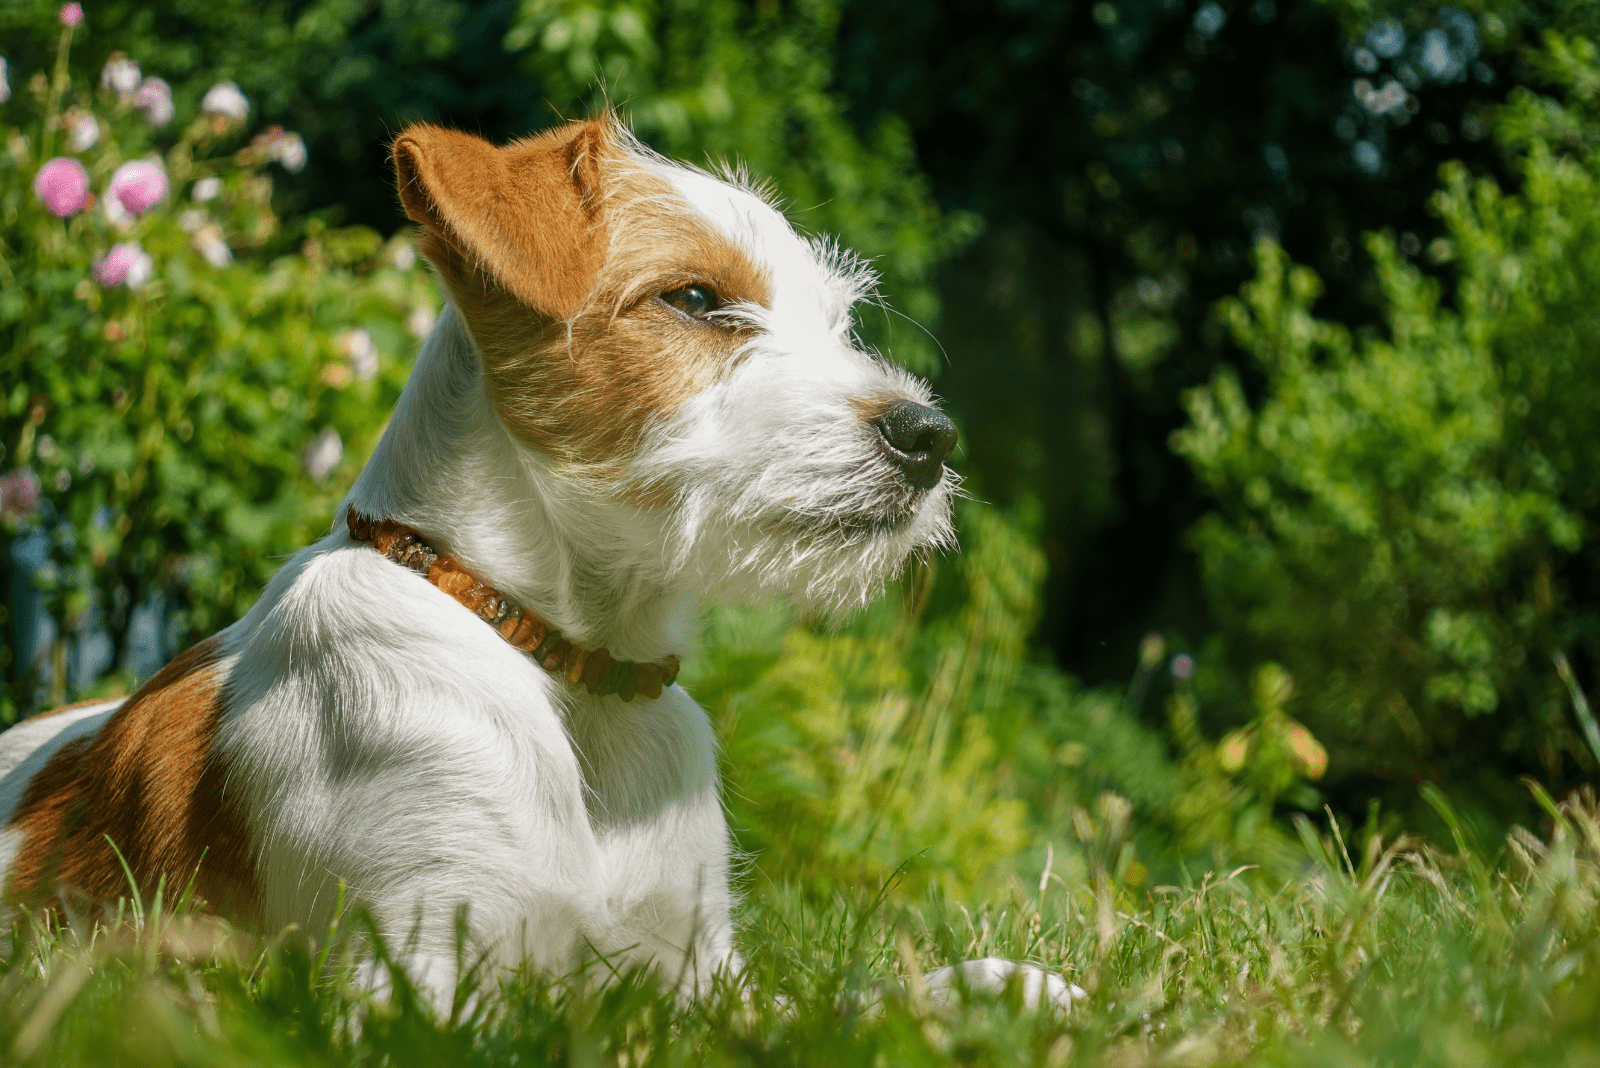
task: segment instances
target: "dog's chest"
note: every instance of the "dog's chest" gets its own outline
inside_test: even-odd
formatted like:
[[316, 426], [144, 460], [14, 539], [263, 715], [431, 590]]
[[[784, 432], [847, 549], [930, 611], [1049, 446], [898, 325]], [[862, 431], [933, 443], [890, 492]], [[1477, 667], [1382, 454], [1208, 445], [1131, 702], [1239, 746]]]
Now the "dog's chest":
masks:
[[677, 901], [696, 909], [709, 884], [724, 885], [729, 849], [728, 834], [721, 806], [714, 734], [705, 714], [682, 690], [673, 688], [656, 701], [624, 704], [613, 699], [588, 700], [569, 706], [567, 725], [584, 784], [585, 806], [595, 840], [599, 879], [608, 902], [623, 914], [646, 903], [653, 908], [672, 907]]
[[585, 809], [597, 841], [603, 848], [622, 842], [637, 843], [641, 834], [648, 833], [670, 841], [678, 832], [685, 813], [711, 803], [719, 808], [715, 737], [704, 712], [681, 690], [673, 688], [656, 701], [625, 703], [611, 699], [578, 698], [567, 706], [565, 724], [583, 784]]

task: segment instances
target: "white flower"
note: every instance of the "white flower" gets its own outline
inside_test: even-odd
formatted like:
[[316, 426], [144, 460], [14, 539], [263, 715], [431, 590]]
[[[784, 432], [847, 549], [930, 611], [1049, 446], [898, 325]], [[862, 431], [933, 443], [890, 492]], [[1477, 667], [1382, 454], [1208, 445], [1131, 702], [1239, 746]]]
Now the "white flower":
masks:
[[271, 144], [271, 156], [289, 173], [297, 173], [305, 167], [308, 158], [307, 151], [303, 138], [297, 133], [290, 132], [284, 134]]
[[345, 332], [340, 339], [341, 346], [346, 355], [353, 373], [357, 379], [368, 380], [376, 376], [379, 368], [379, 353], [369, 332], [364, 329], [352, 329]]
[[0, 57], [0, 104], [10, 99], [11, 93], [8, 78], [8, 72], [7, 63], [4, 57]]
[[102, 86], [111, 89], [124, 99], [131, 96], [139, 86], [141, 79], [141, 73], [138, 63], [119, 53], [113, 53], [103, 68], [101, 80]]
[[208, 223], [200, 227], [194, 234], [191, 240], [192, 245], [212, 267], [220, 269], [229, 265], [233, 259], [231, 250], [217, 225]]
[[325, 481], [342, 458], [343, 449], [341, 437], [333, 427], [327, 427], [318, 434], [307, 447], [303, 455], [303, 464], [306, 471], [314, 481], [320, 482]]
[[99, 202], [102, 211], [110, 225], [116, 230], [123, 233], [130, 231], [134, 227], [136, 220], [132, 215], [128, 213], [116, 196], [110, 195], [101, 198]]
[[392, 263], [402, 271], [410, 270], [414, 265], [416, 260], [416, 254], [411, 244], [402, 242], [396, 245], [392, 254]]
[[213, 85], [205, 94], [201, 103], [201, 109], [204, 114], [217, 115], [236, 121], [242, 121], [248, 116], [250, 104], [235, 82], [225, 81]]
[[306, 166], [307, 152], [303, 138], [297, 133], [286, 131], [280, 126], [273, 125], [252, 139], [251, 148], [265, 153], [266, 157], [278, 163], [291, 173], [296, 173]]
[[70, 121], [69, 143], [72, 151], [82, 153], [97, 143], [100, 137], [100, 129], [98, 121], [92, 114], [82, 113]]
[[133, 97], [133, 107], [143, 113], [149, 125], [156, 127], [164, 126], [174, 118], [175, 112], [170, 86], [162, 78], [150, 77], [142, 81]]
[[182, 212], [178, 218], [178, 224], [185, 232], [193, 234], [198, 231], [210, 221], [209, 217], [205, 211], [191, 208]]
[[431, 332], [436, 320], [436, 313], [426, 305], [419, 305], [411, 312], [406, 321], [407, 330], [418, 338], [424, 338]]
[[200, 179], [194, 183], [191, 194], [194, 201], [204, 203], [216, 198], [221, 193], [223, 184], [221, 178], [216, 176], [209, 176]]

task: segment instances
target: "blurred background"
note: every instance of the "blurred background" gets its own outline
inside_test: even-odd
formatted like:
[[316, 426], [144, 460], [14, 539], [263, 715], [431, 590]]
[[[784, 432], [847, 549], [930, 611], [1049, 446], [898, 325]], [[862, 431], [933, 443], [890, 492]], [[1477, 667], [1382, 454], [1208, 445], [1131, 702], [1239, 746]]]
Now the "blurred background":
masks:
[[1426, 783], [1490, 838], [1534, 811], [1524, 776], [1560, 796], [1600, 771], [1600, 737], [1583, 696], [1600, 668], [1595, 522], [1600, 501], [1600, 301], [1600, 8], [1580, 0], [1231, 0], [424, 0], [167, 0], [60, 4], [3, 0], [0, 195], [0, 521], [5, 721], [72, 699], [127, 690], [180, 648], [238, 617], [283, 558], [319, 535], [380, 431], [439, 303], [394, 198], [386, 144], [404, 122], [423, 118], [506, 140], [612, 103], [652, 147], [691, 163], [737, 160], [774, 181], [797, 227], [838, 237], [876, 264], [887, 306], [860, 309], [860, 335], [931, 381], [962, 428], [962, 552], [920, 565], [868, 612], [845, 623], [798, 618], [784, 606], [718, 611], [685, 680], [722, 729], [733, 820], [763, 879], [823, 888], [890, 877], [962, 894], [1069, 869], [1133, 886], [1229, 862], [1295, 868], [1294, 815], [1330, 811], [1368, 826], [1439, 831]]

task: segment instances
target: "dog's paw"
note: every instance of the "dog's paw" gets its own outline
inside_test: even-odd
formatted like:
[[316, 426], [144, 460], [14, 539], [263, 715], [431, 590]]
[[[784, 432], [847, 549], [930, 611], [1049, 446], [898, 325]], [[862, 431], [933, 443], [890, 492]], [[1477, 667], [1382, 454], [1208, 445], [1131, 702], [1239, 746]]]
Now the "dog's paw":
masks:
[[989, 957], [938, 968], [925, 975], [924, 983], [929, 1001], [936, 1004], [946, 1004], [953, 1000], [959, 990], [997, 994], [1005, 991], [1010, 983], [1015, 982], [1019, 985], [1025, 1007], [1032, 1010], [1043, 1004], [1061, 1011], [1069, 1010], [1075, 1002], [1087, 997], [1086, 992], [1057, 974], [1030, 964]]

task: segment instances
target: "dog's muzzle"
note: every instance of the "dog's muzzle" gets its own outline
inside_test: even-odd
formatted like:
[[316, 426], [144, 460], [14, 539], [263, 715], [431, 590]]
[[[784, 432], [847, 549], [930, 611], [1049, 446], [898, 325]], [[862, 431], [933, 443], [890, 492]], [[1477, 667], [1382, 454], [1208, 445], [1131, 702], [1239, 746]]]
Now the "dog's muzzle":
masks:
[[937, 486], [943, 477], [943, 464], [957, 443], [958, 429], [952, 421], [936, 409], [903, 399], [891, 405], [873, 420], [885, 456], [895, 465], [907, 483], [916, 488], [926, 490]]

